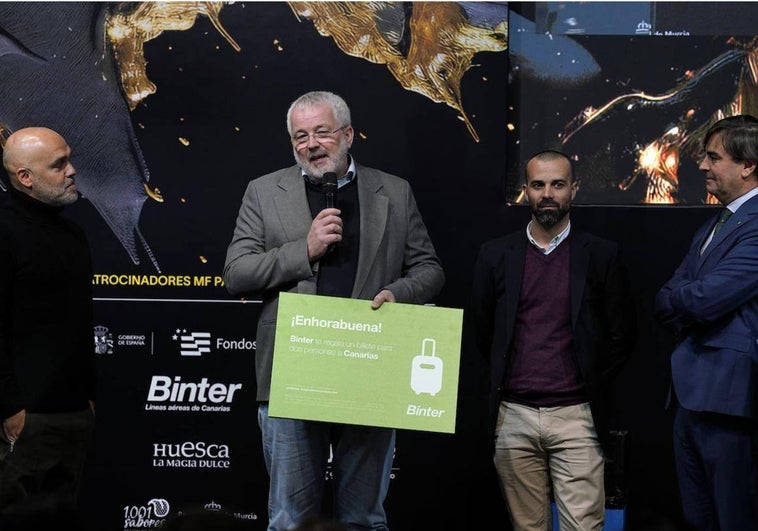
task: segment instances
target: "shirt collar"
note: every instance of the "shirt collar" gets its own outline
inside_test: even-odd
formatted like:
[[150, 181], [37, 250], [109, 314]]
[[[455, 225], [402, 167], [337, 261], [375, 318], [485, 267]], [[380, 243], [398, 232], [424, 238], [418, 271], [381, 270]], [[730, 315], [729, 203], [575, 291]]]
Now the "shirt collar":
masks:
[[549, 242], [547, 248], [542, 248], [533, 237], [531, 233], [531, 229], [533, 221], [530, 221], [527, 226], [526, 233], [529, 242], [544, 254], [549, 254], [563, 242], [569, 235], [571, 225], [569, 221], [564, 229]]
[[752, 189], [748, 192], [739, 197], [727, 205], [725, 206], [734, 214], [740, 206], [741, 206], [754, 196], [758, 195], [758, 187]]
[[348, 184], [355, 178], [356, 174], [356, 169], [354, 160], [352, 156], [348, 155], [350, 161], [347, 173], [343, 176], [338, 179], [338, 189]]

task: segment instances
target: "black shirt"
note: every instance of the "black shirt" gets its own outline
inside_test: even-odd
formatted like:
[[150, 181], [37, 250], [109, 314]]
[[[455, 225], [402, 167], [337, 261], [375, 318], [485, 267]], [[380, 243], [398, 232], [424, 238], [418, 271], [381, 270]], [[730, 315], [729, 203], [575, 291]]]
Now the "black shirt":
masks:
[[92, 270], [90, 250], [84, 233], [78, 226], [60, 215], [62, 208], [49, 206], [11, 188], [8, 199], [0, 208], [0, 418], [7, 418], [24, 408], [29, 412], [49, 413], [87, 409], [89, 400], [95, 400], [95, 369], [92, 298]]
[[[341, 210], [340, 217], [343, 223], [342, 241], [337, 244], [320, 259], [317, 287], [317, 293], [320, 295], [350, 298], [356, 277], [359, 252], [360, 223], [357, 176], [347, 184], [339, 188], [336, 197], [335, 207]], [[306, 190], [310, 208], [313, 218], [325, 207], [325, 200], [320, 186], [312, 184], [306, 180]]]

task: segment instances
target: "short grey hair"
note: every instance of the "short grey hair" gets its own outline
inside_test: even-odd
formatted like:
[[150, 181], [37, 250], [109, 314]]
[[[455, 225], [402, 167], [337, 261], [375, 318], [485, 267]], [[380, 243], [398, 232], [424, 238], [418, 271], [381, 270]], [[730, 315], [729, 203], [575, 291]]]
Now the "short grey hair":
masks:
[[351, 125], [351, 118], [350, 111], [345, 101], [339, 96], [331, 92], [323, 91], [313, 91], [305, 94], [296, 99], [290, 106], [287, 113], [287, 130], [291, 137], [292, 135], [291, 115], [295, 108], [324, 104], [330, 107], [340, 128]]

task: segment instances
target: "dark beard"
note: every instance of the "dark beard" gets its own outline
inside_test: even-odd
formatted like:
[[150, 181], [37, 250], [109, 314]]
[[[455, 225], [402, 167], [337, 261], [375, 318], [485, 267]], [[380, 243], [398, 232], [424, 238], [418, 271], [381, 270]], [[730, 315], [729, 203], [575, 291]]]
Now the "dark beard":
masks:
[[538, 223], [545, 228], [550, 228], [558, 223], [568, 214], [569, 210], [568, 208], [563, 208], [559, 207], [557, 210], [543, 211], [545, 210], [533, 209], [532, 211]]

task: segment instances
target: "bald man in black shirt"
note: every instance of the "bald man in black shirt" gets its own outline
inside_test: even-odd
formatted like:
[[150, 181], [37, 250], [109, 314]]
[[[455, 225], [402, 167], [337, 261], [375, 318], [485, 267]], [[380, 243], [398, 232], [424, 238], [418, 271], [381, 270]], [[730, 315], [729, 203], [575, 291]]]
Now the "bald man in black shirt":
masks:
[[94, 422], [95, 364], [93, 341], [91, 280], [92, 270], [89, 246], [82, 229], [60, 215], [63, 208], [77, 200], [78, 194], [74, 180], [75, 170], [70, 160], [71, 149], [60, 135], [48, 128], [35, 127], [18, 130], [7, 139], [3, 151], [3, 163], [9, 178], [9, 197], [0, 209], [0, 421], [0, 529], [37, 529], [53, 522], [58, 526], [75, 521], [77, 493]]

